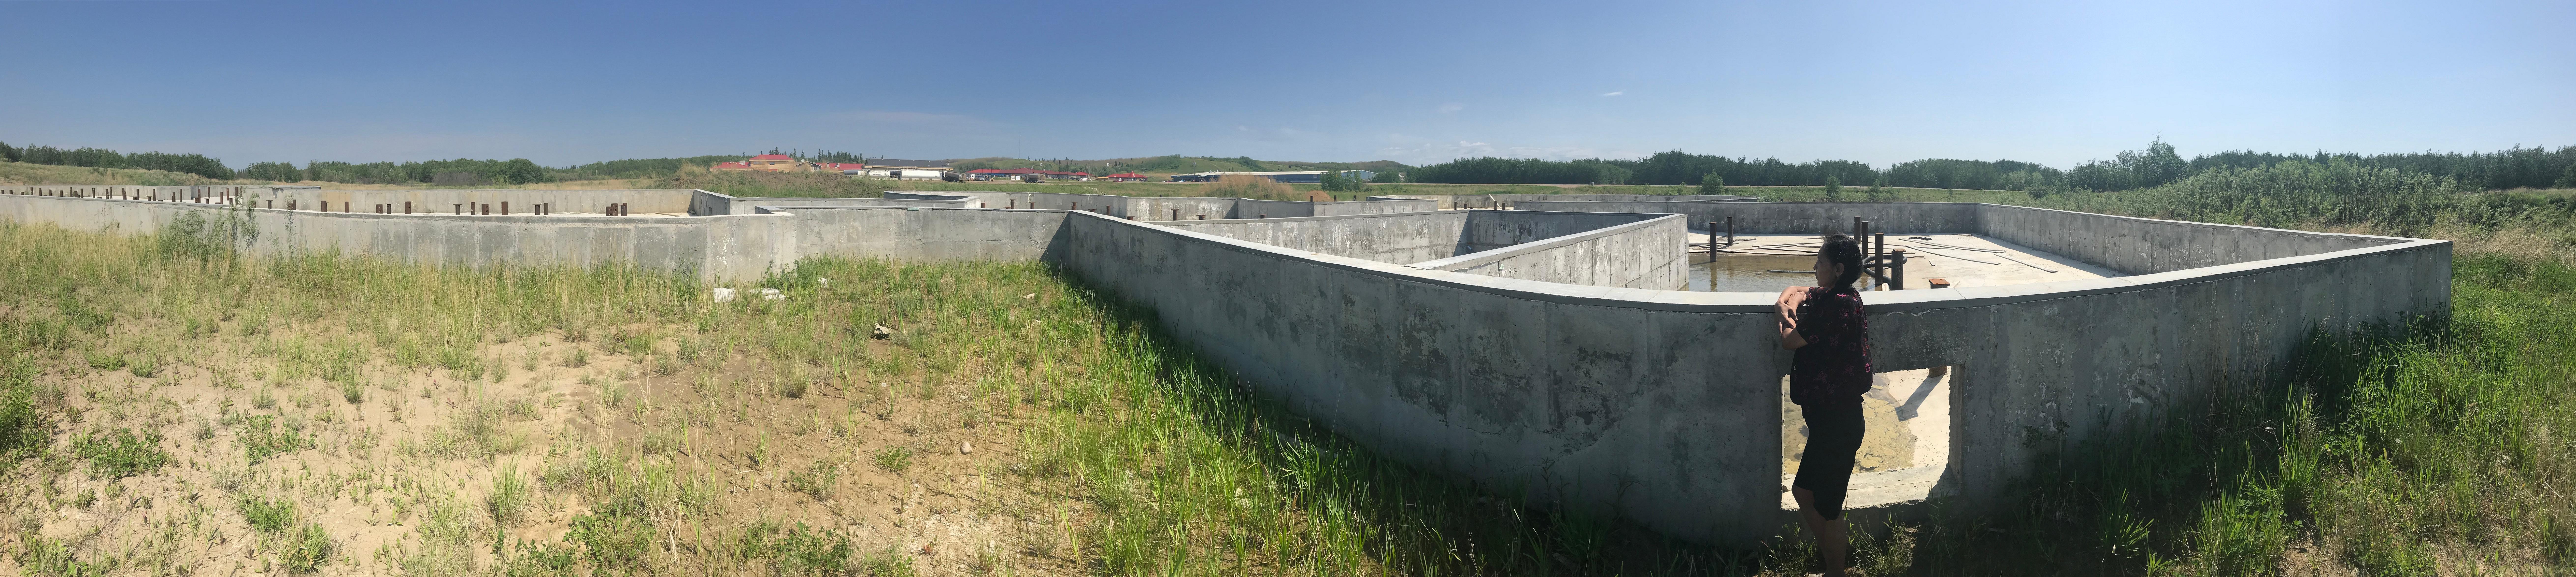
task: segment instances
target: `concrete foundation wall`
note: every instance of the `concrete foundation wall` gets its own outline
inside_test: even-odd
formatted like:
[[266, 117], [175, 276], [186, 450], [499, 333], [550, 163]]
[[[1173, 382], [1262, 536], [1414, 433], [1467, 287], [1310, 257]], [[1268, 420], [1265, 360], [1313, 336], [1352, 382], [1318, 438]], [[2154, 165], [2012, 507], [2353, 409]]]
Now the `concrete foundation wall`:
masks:
[[[1679, 290], [1687, 287], [1690, 263], [1684, 219], [1678, 215], [1666, 215], [1426, 262], [1407, 265], [1414, 268], [1547, 282], [1608, 287]], [[1476, 238], [1482, 221], [1504, 220], [1483, 218], [1492, 215], [1512, 215], [1528, 221], [1530, 214], [1519, 211], [1478, 211], [1470, 218], [1468, 238]]]
[[46, 223], [73, 229], [136, 234], [152, 233], [184, 214], [195, 213], [209, 219], [232, 218], [248, 223], [257, 234], [244, 248], [255, 254], [336, 252], [400, 261], [480, 266], [502, 263], [583, 266], [620, 262], [656, 269], [682, 271], [712, 280], [757, 279], [772, 268], [792, 265], [795, 222], [787, 217], [766, 215], [674, 218], [395, 215], [256, 209], [210, 204], [0, 195], [0, 218], [23, 223]]
[[1753, 196], [1714, 196], [1635, 194], [1463, 194], [1445, 195], [1435, 194], [1371, 196], [1366, 198], [1373, 200], [1416, 199], [1435, 201], [1439, 210], [1518, 207], [1518, 203], [1527, 201], [1646, 202], [1756, 202], [1761, 198]]
[[1991, 237], [2071, 257], [2128, 274], [2156, 273], [2393, 244], [2411, 240], [2402, 238], [2314, 233], [2244, 226], [2167, 221], [2065, 211], [1978, 204], [1980, 230]]
[[178, 186], [78, 185], [0, 185], [0, 195], [18, 195], [93, 198], [162, 200], [167, 201], [210, 200], [251, 195], [272, 195], [284, 192], [319, 191], [319, 186], [281, 185], [200, 185]]
[[1813, 234], [1851, 232], [1853, 215], [1873, 222], [1873, 232], [1917, 234], [1922, 233], [1972, 232], [1978, 230], [1981, 205], [1962, 203], [1865, 202], [1714, 202], [1624, 201], [1583, 202], [1553, 201], [1527, 201], [1514, 204], [1517, 209], [1530, 210], [1678, 214], [1688, 215], [1692, 229], [1704, 231], [1712, 221], [1722, 223], [1730, 216], [1735, 217], [1737, 234]]
[[[431, 262], [588, 264], [617, 261], [684, 270], [718, 281], [756, 278], [799, 257], [837, 255], [915, 260], [1038, 259], [1065, 268], [1095, 287], [1152, 308], [1164, 329], [1303, 415], [1390, 457], [1549, 505], [1620, 515], [1680, 538], [1750, 546], [1792, 519], [1779, 509], [1781, 382], [1790, 355], [1777, 347], [1770, 294], [1689, 292], [1573, 285], [1412, 267], [1256, 243], [1203, 232], [1245, 225], [1323, 228], [1287, 220], [1151, 224], [1083, 212], [874, 207], [782, 209], [779, 213], [685, 218], [401, 216], [227, 209], [208, 205], [0, 195], [0, 219], [124, 233], [149, 232], [187, 212], [251, 219], [261, 233], [252, 250], [278, 252], [327, 250]], [[2450, 242], [2191, 224], [1995, 206], [1912, 203], [1756, 203], [1737, 215], [1747, 231], [1813, 232], [1861, 213], [1891, 232], [1972, 232], [2085, 258], [2159, 246], [2199, 252], [2201, 261], [2287, 253], [2277, 257], [2112, 278], [2048, 283], [1865, 293], [1875, 367], [1880, 372], [1954, 365], [1948, 485], [1958, 513], [2013, 510], [2012, 480], [2030, 475], [2045, 458], [2102, 437], [2139, 432], [2155, 417], [2194, 409], [2219, 387], [2255, 387], [2275, 377], [2307, 335], [2443, 312], [2449, 305]], [[1583, 242], [1653, 238], [1674, 233], [1669, 217], [1625, 224], [1494, 256], [1579, 255]], [[1375, 220], [1457, 228], [1445, 244], [1459, 243], [1472, 212], [1310, 218], [1344, 227]], [[2130, 240], [2090, 243], [2074, 237], [2087, 227]], [[2185, 265], [2162, 257], [2129, 262], [2139, 270]]]
[[[1392, 267], [1383, 263], [1280, 249], [1170, 226], [1167, 233], [1108, 219], [1075, 218], [1063, 262], [1096, 286], [1152, 306], [1166, 327], [1302, 413], [1385, 454], [1544, 502], [1619, 514], [1684, 538], [1748, 544], [1790, 518], [1778, 509], [1780, 380], [1788, 356], [1777, 348], [1768, 294], [1680, 292], [1574, 286]], [[2062, 283], [1867, 293], [1875, 362], [1881, 371], [1956, 365], [1950, 483], [1970, 510], [2002, 505], [2011, 479], [2029, 474], [2041, 457], [2105, 435], [2138, 431], [2145, 419], [2192, 407], [2221, 384], [2253, 385], [2271, 377], [2310, 329], [2340, 330], [2446, 308], [2449, 242], [2415, 240], [2397, 244], [2151, 275]]]
[[1196, 220], [1203, 214], [1210, 220], [1246, 218], [1280, 218], [1431, 211], [1436, 209], [1436, 203], [1424, 201], [1330, 201], [1326, 202], [1274, 201], [1234, 198], [1187, 197], [1133, 197], [1085, 194], [968, 191], [887, 191], [887, 198], [912, 199], [969, 198], [966, 208], [1075, 209], [1143, 221]]
[[1028, 261], [1048, 258], [1049, 251], [1063, 246], [1057, 242], [1069, 211], [978, 209], [907, 209], [891, 207], [802, 207], [785, 210], [797, 223], [796, 257], [877, 258], [913, 262], [970, 261]]
[[938, 208], [973, 208], [973, 203], [965, 199], [944, 200], [918, 199], [794, 197], [765, 197], [761, 198], [737, 198], [732, 200], [728, 209], [728, 214], [760, 214], [765, 209], [793, 209], [807, 207], [909, 207]]
[[1289, 249], [1394, 264], [1421, 262], [1446, 258], [1457, 254], [1468, 225], [1469, 213], [1439, 211], [1372, 215], [1164, 222], [1163, 226]]
[[[1469, 210], [1466, 230], [1462, 233], [1460, 249], [1455, 254], [1486, 251], [1654, 219], [1662, 215], [1650, 213], [1561, 212], [1522, 210]], [[1675, 234], [1670, 240], [1677, 244], [1684, 242], [1685, 236]], [[1682, 223], [1686, 219], [1674, 219]]]
[[490, 204], [494, 215], [500, 215], [501, 203], [508, 202], [513, 215], [527, 213], [538, 203], [552, 203], [556, 213], [600, 213], [611, 203], [626, 203], [628, 211], [637, 214], [690, 214], [697, 190], [556, 190], [534, 189], [437, 189], [347, 190], [320, 189], [255, 192], [245, 196], [266, 205], [266, 201], [274, 199], [276, 208], [284, 209], [291, 198], [301, 210], [317, 210], [321, 201], [331, 202], [331, 212], [371, 213], [375, 204], [393, 204], [395, 213], [400, 213], [402, 202], [411, 202], [419, 214], [453, 214], [458, 204]]

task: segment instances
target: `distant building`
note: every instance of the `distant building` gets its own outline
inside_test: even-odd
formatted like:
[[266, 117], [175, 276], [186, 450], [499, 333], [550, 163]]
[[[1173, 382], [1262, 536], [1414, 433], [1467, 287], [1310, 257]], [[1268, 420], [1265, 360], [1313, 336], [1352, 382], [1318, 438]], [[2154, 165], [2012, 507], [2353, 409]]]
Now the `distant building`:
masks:
[[1116, 182], [1143, 182], [1149, 179], [1144, 175], [1130, 172], [1126, 173], [1112, 174], [1101, 178]]
[[[1313, 171], [1236, 172], [1209, 172], [1175, 175], [1171, 178], [1171, 182], [1214, 182], [1225, 176], [1236, 175], [1258, 176], [1280, 183], [1321, 183], [1321, 177], [1326, 171]], [[1345, 170], [1339, 172], [1346, 177], [1354, 177], [1364, 180], [1372, 180], [1377, 176], [1373, 171], [1361, 170]]]
[[878, 158], [865, 160], [858, 173], [843, 169], [844, 174], [862, 174], [866, 176], [913, 180], [938, 180], [953, 170], [948, 163], [940, 161]]
[[979, 169], [967, 171], [967, 175], [971, 177], [977, 176], [1000, 180], [1028, 181], [1034, 178], [1040, 180], [1071, 180], [1086, 181], [1093, 180], [1094, 176], [1086, 172], [1047, 171], [1034, 169], [1016, 168], [1014, 169]]
[[804, 162], [783, 154], [764, 154], [751, 157], [744, 161], [720, 163], [713, 170], [726, 171], [752, 171], [783, 172], [815, 170], [811, 163]]

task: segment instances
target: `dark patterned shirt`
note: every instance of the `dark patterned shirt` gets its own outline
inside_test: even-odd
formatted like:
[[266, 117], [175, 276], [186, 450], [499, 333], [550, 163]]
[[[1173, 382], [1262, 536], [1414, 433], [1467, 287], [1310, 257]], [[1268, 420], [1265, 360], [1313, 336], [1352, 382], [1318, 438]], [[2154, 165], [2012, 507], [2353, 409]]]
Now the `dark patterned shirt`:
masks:
[[1870, 388], [1872, 376], [1862, 299], [1855, 289], [1810, 287], [1808, 298], [1799, 306], [1797, 331], [1807, 344], [1795, 350], [1790, 376], [1790, 395], [1793, 402], [1804, 407], [1828, 408], [1859, 405], [1862, 394]]

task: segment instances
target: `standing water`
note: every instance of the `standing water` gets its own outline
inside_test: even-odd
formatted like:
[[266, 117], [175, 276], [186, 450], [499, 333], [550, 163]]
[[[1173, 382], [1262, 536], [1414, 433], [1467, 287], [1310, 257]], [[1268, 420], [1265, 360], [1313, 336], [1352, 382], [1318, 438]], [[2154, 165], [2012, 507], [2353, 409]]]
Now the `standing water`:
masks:
[[1690, 269], [1689, 290], [1703, 292], [1715, 291], [1720, 292], [1752, 292], [1775, 293], [1792, 286], [1811, 286], [1815, 285], [1812, 270], [1815, 257], [1799, 255], [1793, 256], [1719, 254], [1714, 261], [1693, 264]]

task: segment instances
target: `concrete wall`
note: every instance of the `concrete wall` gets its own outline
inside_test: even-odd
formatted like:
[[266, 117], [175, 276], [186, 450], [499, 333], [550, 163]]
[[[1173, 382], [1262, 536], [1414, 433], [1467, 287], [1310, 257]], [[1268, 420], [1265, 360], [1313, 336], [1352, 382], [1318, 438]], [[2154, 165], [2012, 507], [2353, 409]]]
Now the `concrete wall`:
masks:
[[1580, 211], [1685, 214], [1693, 229], [1706, 230], [1709, 223], [1735, 217], [1735, 232], [1746, 234], [1812, 234], [1850, 231], [1854, 215], [1871, 222], [1872, 231], [1893, 234], [1940, 233], [1974, 233], [2070, 257], [2127, 274], [2163, 272], [2391, 244], [2405, 239], [2303, 232], [2229, 225], [2179, 222], [1989, 204], [1909, 202], [1778, 202], [1744, 203], [1526, 201], [1515, 205], [1523, 210]]
[[[391, 203], [398, 214], [402, 202], [413, 202], [415, 210], [425, 214], [453, 214], [457, 204], [491, 204], [494, 215], [500, 214], [501, 203], [508, 202], [513, 214], [525, 213], [538, 203], [553, 203], [555, 213], [601, 213], [609, 203], [625, 203], [631, 213], [689, 215], [698, 190], [557, 190], [535, 189], [437, 189], [341, 190], [321, 189], [317, 190], [287, 190], [249, 196], [262, 200], [275, 199], [277, 208], [284, 209], [288, 199], [297, 200], [300, 209], [315, 210], [320, 201], [329, 201], [333, 212], [370, 212], [374, 204]], [[344, 210], [355, 203], [355, 211]]]
[[1415, 199], [1435, 201], [1439, 210], [1482, 208], [1496, 208], [1517, 207], [1520, 202], [1537, 201], [1629, 202], [1634, 201], [1660, 202], [1665, 201], [1710, 202], [1757, 202], [1761, 198], [1753, 196], [1720, 196], [1629, 194], [1457, 194], [1450, 195], [1432, 194], [1412, 195], [1370, 195], [1369, 200]]
[[1992, 205], [1978, 205], [1979, 228], [1988, 236], [2082, 260], [2128, 274], [2146, 274], [2402, 243], [2412, 239], [2303, 232], [2245, 226], [2167, 221], [2075, 212]]
[[75, 185], [0, 185], [0, 195], [13, 195], [160, 200], [170, 201], [193, 200], [211, 200], [250, 195], [274, 194], [291, 191], [319, 191], [319, 186], [277, 185], [199, 185], [177, 186]]
[[[1779, 381], [1788, 357], [1776, 347], [1768, 294], [1679, 292], [1576, 286], [1413, 269], [1255, 244], [1170, 225], [1161, 231], [1127, 222], [1081, 216], [1068, 222], [1073, 247], [1060, 260], [1092, 284], [1153, 307], [1166, 328], [1300, 412], [1387, 455], [1550, 503], [1620, 514], [1681, 537], [1748, 544], [1789, 519], [1779, 509]], [[1957, 365], [1950, 477], [1967, 511], [2001, 504], [2010, 480], [2030, 473], [2040, 457], [2103, 435], [2133, 431], [2143, 420], [2192, 403], [2221, 385], [2250, 386], [2272, 376], [2310, 329], [2339, 330], [2446, 308], [2449, 242], [2412, 240], [2403, 243], [2141, 276], [2060, 283], [1868, 293], [1874, 357], [1880, 371]]]
[[887, 198], [930, 199], [963, 197], [972, 199], [967, 208], [1076, 209], [1144, 221], [1189, 220], [1195, 220], [1202, 214], [1210, 220], [1244, 218], [1277, 218], [1430, 211], [1436, 209], [1436, 203], [1418, 200], [1309, 202], [1197, 197], [1133, 197], [1085, 194], [965, 191], [887, 191]]
[[307, 253], [330, 251], [401, 261], [478, 266], [505, 263], [584, 266], [623, 261], [650, 268], [688, 272], [710, 280], [756, 279], [773, 268], [792, 265], [795, 221], [785, 216], [761, 215], [673, 218], [393, 215], [251, 208], [191, 203], [0, 195], [0, 219], [31, 223], [47, 223], [78, 230], [110, 230], [126, 234], [152, 233], [184, 214], [195, 213], [207, 218], [236, 218], [248, 223], [257, 235], [244, 248], [256, 254]]
[[1028, 261], [1049, 258], [1049, 251], [1065, 246], [1058, 242], [1068, 211], [980, 209], [907, 209], [896, 207], [800, 207], [781, 212], [797, 222], [796, 257], [835, 256], [853, 258], [880, 258], [916, 262], [984, 260], [989, 261]]
[[928, 199], [842, 198], [817, 197], [761, 197], [757, 198], [735, 198], [730, 201], [726, 214], [763, 214], [765, 209], [792, 209], [806, 207], [882, 207], [973, 208], [973, 203], [965, 199], [940, 200]]
[[[1615, 213], [1512, 210], [1469, 210], [1468, 226], [1461, 236], [1459, 254], [1491, 250], [1654, 219], [1661, 215], [1650, 213]], [[1685, 236], [1675, 235], [1670, 240], [1678, 245], [1684, 241]], [[1686, 219], [1673, 219], [1680, 223]]]
[[1451, 257], [1459, 252], [1469, 218], [1467, 212], [1428, 212], [1340, 216], [1164, 222], [1163, 226], [1289, 249], [1394, 264], [1421, 262]]
[[[229, 209], [197, 204], [0, 195], [0, 218], [90, 230], [149, 232], [181, 213], [229, 214], [253, 220], [260, 232], [254, 251], [324, 250], [437, 262], [610, 262], [693, 270], [712, 280], [753, 278], [804, 255], [873, 256], [909, 260], [1040, 259], [1071, 271], [1093, 286], [1154, 309], [1163, 328], [1298, 412], [1390, 457], [1559, 507], [1619, 514], [1680, 538], [1750, 545], [1790, 520], [1779, 508], [1780, 381], [1789, 356], [1777, 348], [1769, 294], [1688, 292], [1572, 285], [1411, 267], [1261, 244], [1200, 232], [1241, 225], [1304, 226], [1291, 219], [1154, 225], [1079, 212], [875, 207], [804, 207], [771, 214], [678, 218], [401, 216]], [[2008, 510], [2011, 480], [2031, 474], [2044, 457], [2101, 437], [2139, 431], [2148, 419], [2191, 407], [2215, 390], [2267, 383], [2312, 330], [2340, 331], [2448, 308], [2450, 242], [2224, 227], [1986, 205], [1925, 206], [1921, 203], [1761, 203], [1738, 218], [1744, 231], [1797, 230], [1874, 214], [1892, 232], [1976, 232], [2079, 257], [2172, 246], [2200, 261], [2141, 257], [2127, 265], [2142, 270], [2233, 258], [2271, 257], [2122, 277], [2050, 283], [1866, 293], [1874, 362], [1881, 372], [1954, 365], [1949, 484], [1960, 497], [1956, 511]], [[1568, 250], [1595, 239], [1670, 235], [1668, 216], [1499, 255], [1507, 258]], [[1318, 218], [1457, 226], [1464, 235], [1470, 212]], [[2087, 243], [2086, 226], [2126, 240]]]
[[[1665, 215], [1605, 227], [1411, 265], [1415, 268], [1537, 281], [1609, 287], [1678, 290], [1687, 288], [1690, 263], [1684, 218], [1679, 215]], [[1469, 219], [1468, 238], [1475, 238], [1479, 228], [1493, 228], [1478, 222], [1504, 220], [1485, 216], [1510, 214], [1530, 221], [1529, 214], [1518, 211], [1478, 211]]]
[[1514, 204], [1517, 209], [1528, 210], [1687, 214], [1693, 230], [1706, 230], [1711, 222], [1722, 222], [1731, 216], [1736, 218], [1736, 232], [1744, 234], [1814, 234], [1851, 231], [1851, 218], [1856, 215], [1872, 222], [1873, 232], [1917, 234], [1978, 231], [1981, 205], [1964, 203], [1894, 202], [1715, 202], [1627, 201], [1570, 202], [1566, 201], [1527, 201]]

